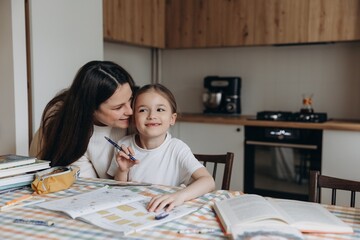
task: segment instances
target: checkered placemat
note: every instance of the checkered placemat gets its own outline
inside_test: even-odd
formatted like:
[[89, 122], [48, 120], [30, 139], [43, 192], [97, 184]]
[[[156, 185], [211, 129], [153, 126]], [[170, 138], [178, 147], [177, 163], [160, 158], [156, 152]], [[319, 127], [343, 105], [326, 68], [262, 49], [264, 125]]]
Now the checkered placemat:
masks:
[[[200, 239], [228, 239], [223, 233], [217, 218], [212, 208], [214, 202], [240, 195], [242, 192], [218, 190], [204, 195], [189, 202], [189, 204], [196, 206], [198, 210], [188, 215], [170, 222], [123, 237], [118, 233], [105, 230], [78, 220], [74, 220], [67, 216], [61, 213], [44, 210], [36, 207], [36, 205], [30, 205], [19, 208], [15, 208], [4, 212], [0, 212], [0, 239], [18, 240], [39, 239], [48, 239], [52, 240], [65, 239], [93, 240], [102, 239]], [[356, 232], [352, 235], [333, 235], [327, 234], [319, 235], [304, 235], [306, 239], [360, 239], [360, 209], [325, 205], [329, 210], [344, 221], [351, 225]], [[95, 179], [89, 179], [79, 178], [70, 189], [54, 193], [38, 196], [46, 200], [67, 197], [93, 190], [114, 182], [113, 180]], [[131, 186], [126, 188], [134, 192], [148, 196], [174, 192], [179, 189], [167, 186], [154, 185], [150, 186]], [[1, 205], [10, 200], [32, 192], [31, 188], [1, 194], [0, 203]], [[32, 219], [55, 222], [54, 226], [33, 225], [20, 223], [14, 223], [14, 219]], [[190, 229], [206, 229], [214, 229], [209, 233], [178, 233], [179, 230]]]

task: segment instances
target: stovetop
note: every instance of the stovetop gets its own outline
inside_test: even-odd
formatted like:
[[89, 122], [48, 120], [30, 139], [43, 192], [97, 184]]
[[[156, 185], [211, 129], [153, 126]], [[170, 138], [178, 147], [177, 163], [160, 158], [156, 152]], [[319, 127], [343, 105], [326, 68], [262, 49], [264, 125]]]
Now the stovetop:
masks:
[[325, 113], [321, 113], [311, 112], [313, 113], [305, 112], [299, 112], [279, 111], [262, 111], [257, 113], [256, 119], [259, 120], [280, 121], [304, 122], [312, 122], [319, 123], [327, 121], [327, 114]]

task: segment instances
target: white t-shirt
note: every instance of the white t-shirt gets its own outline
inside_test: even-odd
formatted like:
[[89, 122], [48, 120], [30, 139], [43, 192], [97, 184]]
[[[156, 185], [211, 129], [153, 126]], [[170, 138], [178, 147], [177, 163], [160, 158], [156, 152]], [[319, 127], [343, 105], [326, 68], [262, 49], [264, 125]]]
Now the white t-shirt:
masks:
[[84, 155], [78, 160], [71, 164], [72, 165], [80, 167], [80, 177], [91, 178], [113, 178], [106, 173], [110, 165], [116, 151], [113, 145], [110, 144], [104, 137], [105, 135], [116, 142], [120, 139], [126, 135], [126, 129], [114, 128], [107, 126], [98, 126], [94, 125], [94, 131], [92, 136], [89, 142], [88, 147]]
[[[126, 136], [119, 141], [119, 145], [123, 144], [126, 146], [131, 146], [135, 153], [134, 157], [141, 162], [133, 166], [129, 172], [129, 181], [145, 182], [155, 184], [159, 184], [173, 186], [179, 186], [182, 184], [188, 185], [191, 181], [191, 175], [198, 169], [204, 166], [196, 159], [188, 146], [182, 141], [176, 138], [171, 137], [170, 133], [167, 133], [165, 141], [158, 147], [154, 149], [141, 149], [135, 142], [135, 135]], [[116, 160], [114, 158], [109, 169], [108, 174], [114, 176], [118, 167]]]

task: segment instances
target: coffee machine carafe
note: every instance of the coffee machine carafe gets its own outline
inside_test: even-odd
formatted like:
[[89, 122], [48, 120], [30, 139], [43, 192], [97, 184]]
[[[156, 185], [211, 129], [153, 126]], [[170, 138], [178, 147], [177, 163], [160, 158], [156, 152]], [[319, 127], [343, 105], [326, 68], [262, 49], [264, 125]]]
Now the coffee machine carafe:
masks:
[[240, 97], [241, 81], [241, 77], [225, 77], [213, 76], [209, 76], [204, 79], [204, 90], [203, 97], [204, 113], [223, 114], [241, 114], [241, 101]]

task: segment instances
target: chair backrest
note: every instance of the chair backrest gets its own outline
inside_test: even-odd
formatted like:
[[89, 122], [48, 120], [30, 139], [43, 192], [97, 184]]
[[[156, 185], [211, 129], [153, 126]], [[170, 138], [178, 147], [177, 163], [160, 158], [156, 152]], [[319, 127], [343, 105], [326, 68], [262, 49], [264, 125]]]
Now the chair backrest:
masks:
[[332, 189], [331, 204], [334, 205], [336, 204], [336, 190], [342, 190], [351, 191], [350, 207], [355, 207], [355, 198], [356, 192], [360, 192], [360, 182], [343, 179], [322, 175], [321, 175], [319, 171], [310, 171], [309, 194], [309, 201], [314, 202], [320, 203], [321, 188], [325, 188]]
[[221, 189], [225, 190], [229, 190], [230, 186], [231, 175], [233, 163], [234, 155], [234, 153], [230, 152], [225, 153], [227, 154], [210, 155], [212, 154], [194, 154], [195, 157], [201, 162], [202, 162], [205, 167], [207, 163], [213, 163], [213, 166], [212, 175], [215, 181], [216, 176], [217, 168], [218, 163], [219, 164], [224, 164], [224, 171], [223, 176], [222, 185]]

